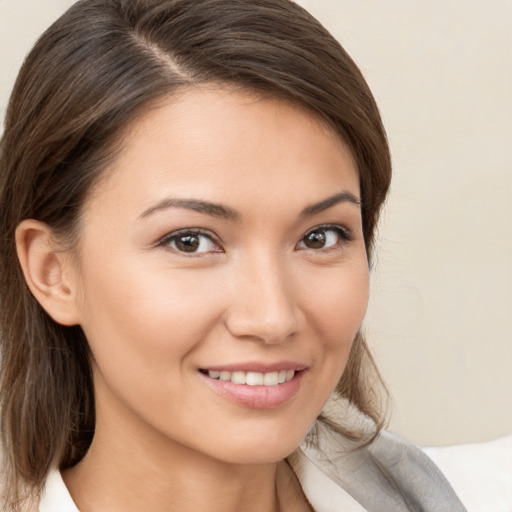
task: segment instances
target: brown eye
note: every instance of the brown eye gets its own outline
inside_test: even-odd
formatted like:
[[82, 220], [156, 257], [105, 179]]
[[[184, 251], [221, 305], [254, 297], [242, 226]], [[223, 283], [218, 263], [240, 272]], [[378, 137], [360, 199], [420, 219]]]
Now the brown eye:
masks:
[[217, 244], [213, 241], [211, 237], [203, 233], [187, 231], [184, 232], [172, 234], [163, 241], [163, 244], [180, 253], [196, 254], [214, 252], [218, 252], [219, 248]]
[[175, 245], [177, 249], [183, 252], [187, 252], [192, 253], [197, 251], [200, 245], [200, 237], [196, 235], [184, 235], [186, 236], [181, 236], [175, 240]]
[[322, 250], [332, 248], [351, 240], [351, 237], [348, 231], [344, 228], [340, 226], [324, 226], [313, 229], [306, 233], [299, 243], [297, 248], [316, 250]]
[[324, 247], [327, 239], [325, 231], [319, 230], [308, 233], [303, 240], [305, 246], [311, 249], [320, 249]]

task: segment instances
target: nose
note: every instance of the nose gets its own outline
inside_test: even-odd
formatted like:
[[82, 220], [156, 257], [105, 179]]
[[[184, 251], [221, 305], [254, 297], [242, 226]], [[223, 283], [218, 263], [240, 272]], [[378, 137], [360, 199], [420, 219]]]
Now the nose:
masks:
[[286, 268], [285, 262], [279, 262], [277, 258], [268, 256], [256, 257], [240, 266], [232, 276], [232, 293], [229, 307], [226, 313], [225, 323], [230, 333], [235, 337], [250, 340], [256, 340], [269, 344], [275, 344], [283, 342], [299, 330], [300, 309], [297, 304], [296, 290], [290, 273]]

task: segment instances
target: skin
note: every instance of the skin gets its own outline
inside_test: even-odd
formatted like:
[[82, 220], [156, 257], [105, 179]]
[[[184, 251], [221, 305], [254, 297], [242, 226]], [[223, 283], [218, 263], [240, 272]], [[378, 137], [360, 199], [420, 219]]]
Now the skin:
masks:
[[[359, 204], [345, 198], [359, 196], [358, 174], [352, 155], [337, 135], [312, 113], [291, 104], [234, 91], [211, 88], [188, 91], [141, 116], [126, 134], [123, 150], [90, 195], [84, 207], [80, 239], [71, 263], [64, 269], [77, 322], [83, 327], [90, 345], [96, 393], [97, 429], [92, 446], [83, 461], [62, 475], [77, 505], [82, 512], [153, 511], [236, 511], [255, 512], [279, 510], [310, 510], [290, 467], [283, 460], [300, 444], [334, 389], [344, 369], [353, 340], [363, 320], [368, 300], [368, 271]], [[217, 393], [208, 384], [200, 369], [245, 363], [278, 364], [284, 360], [304, 367], [297, 392], [282, 405], [270, 408], [245, 406]], [[184, 253], [170, 234], [191, 228], [203, 230], [198, 253]], [[215, 203], [232, 212], [226, 217], [175, 203], [184, 199]], [[308, 248], [304, 236], [309, 232], [327, 224], [325, 246]], [[331, 206], [321, 202], [342, 193]], [[339, 235], [338, 225], [350, 240]]]

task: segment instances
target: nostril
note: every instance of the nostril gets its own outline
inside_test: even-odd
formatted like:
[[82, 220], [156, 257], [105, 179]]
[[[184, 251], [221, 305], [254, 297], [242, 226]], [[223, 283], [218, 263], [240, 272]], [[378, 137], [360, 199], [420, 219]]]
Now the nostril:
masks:
[[253, 254], [238, 271], [238, 274], [233, 276], [231, 295], [232, 301], [230, 306], [226, 311], [224, 319], [228, 330], [234, 336], [241, 339], [261, 341], [268, 344], [281, 343], [298, 330], [299, 311], [297, 310], [296, 299], [286, 268], [276, 260], [276, 254], [263, 253]]
[[259, 320], [256, 318], [230, 318], [226, 324], [230, 333], [237, 338], [248, 340], [254, 340], [262, 342], [266, 344], [274, 344], [283, 342], [291, 337], [297, 331], [295, 319], [288, 320], [281, 318], [278, 322], [272, 321]]

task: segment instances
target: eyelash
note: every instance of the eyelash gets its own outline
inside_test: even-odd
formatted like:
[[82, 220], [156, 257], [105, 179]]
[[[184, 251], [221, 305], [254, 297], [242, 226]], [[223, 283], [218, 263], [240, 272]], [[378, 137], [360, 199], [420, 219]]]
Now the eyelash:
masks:
[[[210, 232], [200, 229], [188, 228], [172, 232], [161, 239], [157, 245], [161, 247], [165, 247], [181, 255], [187, 255], [187, 257], [198, 256], [204, 254], [224, 252], [221, 244], [217, 237]], [[314, 227], [306, 232], [301, 238], [296, 247], [301, 243], [309, 236], [318, 233], [335, 232], [339, 239], [335, 246], [324, 248], [299, 247], [299, 250], [310, 250], [316, 252], [325, 252], [339, 249], [347, 243], [353, 240], [353, 236], [349, 230], [339, 225], [328, 224]], [[176, 247], [169, 247], [178, 240], [187, 237], [206, 238], [218, 248], [214, 250], [197, 252], [193, 251], [189, 252], [180, 250]]]

